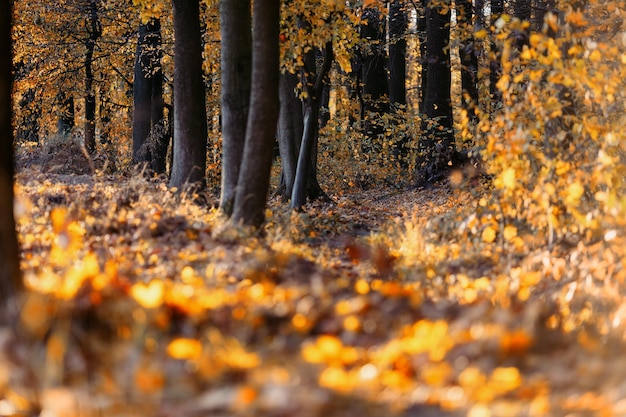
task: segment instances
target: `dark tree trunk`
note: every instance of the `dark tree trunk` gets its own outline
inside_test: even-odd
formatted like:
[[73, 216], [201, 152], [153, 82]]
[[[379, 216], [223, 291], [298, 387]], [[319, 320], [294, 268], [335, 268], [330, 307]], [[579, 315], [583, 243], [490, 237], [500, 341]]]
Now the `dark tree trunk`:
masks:
[[[406, 50], [407, 46], [406, 35], [406, 31], [408, 27], [408, 20], [404, 2], [399, 0], [394, 0], [389, 3], [389, 21], [388, 25], [389, 29], [389, 99], [392, 109], [395, 110], [402, 108], [406, 105]], [[405, 132], [400, 132], [395, 141], [393, 152], [396, 159], [403, 167], [407, 167], [408, 146], [408, 134]], [[401, 120], [393, 119], [398, 122]]]
[[417, 20], [417, 30], [419, 43], [420, 57], [420, 67], [421, 65], [420, 77], [419, 112], [422, 116], [425, 113], [424, 108], [426, 93], [426, 87], [428, 83], [427, 37], [427, 23], [426, 12], [427, 0], [421, 0], [419, 4]]
[[279, 90], [280, 102], [280, 107], [278, 129], [277, 133], [278, 137], [282, 171], [282, 175], [285, 200], [291, 197], [296, 173], [297, 161], [304, 128], [303, 113], [303, 108], [301, 100], [296, 96], [295, 89], [298, 83], [298, 75], [287, 73], [280, 74], [280, 86]]
[[[529, 22], [531, 21], [532, 1], [530, 0], [515, 0], [514, 7], [514, 17], [520, 20]], [[524, 45], [528, 44], [528, 35], [529, 37], [528, 29], [519, 29], [513, 33], [514, 38], [514, 42], [515, 48], [519, 51], [521, 51]]]
[[133, 151], [133, 163], [147, 163], [151, 171], [158, 174], [165, 173], [167, 149], [170, 137], [167, 131], [164, 116], [163, 85], [163, 74], [161, 64], [162, 53], [161, 48], [161, 27], [159, 19], [151, 19], [146, 23], [139, 26], [134, 73]]
[[146, 24], [140, 24], [138, 34], [134, 71], [133, 90], [133, 118], [132, 122], [133, 160], [134, 163], [141, 163], [149, 161], [149, 155], [142, 155], [142, 148], [149, 135], [151, 127], [151, 98], [152, 94], [151, 89], [151, 63], [149, 59], [149, 42], [146, 40], [150, 31], [150, 22]]
[[[500, 64], [501, 54], [500, 49], [496, 40], [495, 39], [495, 34], [492, 33], [491, 49], [490, 54], [490, 83], [491, 105], [491, 109], [497, 109], [500, 107], [502, 96], [497, 87], [497, 84], [501, 75], [501, 62]], [[495, 26], [496, 21], [501, 17], [504, 11], [504, 4], [503, 0], [491, 0], [491, 12], [490, 23], [492, 31], [496, 30]]]
[[101, 94], [100, 99], [100, 114], [99, 118], [100, 122], [100, 143], [104, 145], [110, 145], [111, 143], [110, 137], [111, 111], [111, 107], [108, 98], [105, 94]]
[[478, 87], [477, 83], [478, 63], [478, 54], [473, 33], [474, 27], [472, 21], [472, 0], [456, 0], [457, 15], [457, 19], [460, 31], [460, 35], [459, 52], [461, 63], [462, 101], [462, 107], [467, 113], [471, 123], [477, 123], [477, 116], [476, 112], [478, 101]]
[[[381, 116], [389, 112], [388, 86], [386, 62], [387, 60], [384, 46], [385, 38], [384, 21], [379, 10], [375, 8], [366, 8], [363, 12], [362, 19], [368, 23], [361, 25], [361, 37], [368, 42], [369, 50], [365, 51], [362, 58], [362, 86], [363, 104], [362, 113], [364, 117], [363, 124], [364, 135], [370, 139], [370, 143], [383, 133], [384, 129], [377, 116]], [[371, 146], [365, 146], [363, 151], [370, 152]]]
[[57, 96], [58, 108], [57, 131], [57, 136], [65, 136], [70, 134], [75, 124], [75, 109], [73, 96], [69, 95], [69, 96], [62, 90]]
[[221, 100], [222, 134], [222, 171], [220, 209], [230, 217], [233, 211], [237, 185], [243, 154], [250, 99], [252, 60], [252, 48], [250, 0], [223, 0], [220, 5], [222, 49], [221, 58], [221, 75], [222, 79]]
[[[551, 11], [554, 11], [556, 8], [555, 0], [534, 0], [534, 5], [532, 9], [532, 23], [533, 30], [539, 32], [543, 30], [544, 24], [544, 19], [546, 14]], [[552, 30], [548, 29], [549, 36], [553, 36], [554, 34]]]
[[306, 66], [303, 70], [302, 83], [306, 85], [307, 96], [304, 100], [304, 129], [298, 159], [296, 173], [291, 201], [291, 208], [300, 209], [306, 202], [307, 194], [313, 199], [323, 194], [317, 182], [315, 165], [316, 161], [317, 143], [319, 128], [319, 118], [321, 98], [329, 71], [333, 60], [332, 43], [328, 42], [325, 46], [323, 53], [323, 62], [320, 69], [315, 70], [315, 61], [313, 51], [308, 54], [314, 58], [305, 60]]
[[95, 152], [96, 140], [95, 142], [96, 118], [96, 100], [94, 88], [93, 60], [93, 56], [97, 40], [102, 35], [102, 29], [99, 17], [97, 0], [90, 0], [88, 36], [86, 41], [85, 68], [85, 118], [86, 122], [84, 136], [84, 143], [86, 148], [89, 153]]
[[407, 44], [405, 35], [408, 25], [407, 17], [403, 2], [399, 0], [394, 0], [389, 3], [389, 100], [392, 105], [406, 105], [406, 50]]
[[12, 85], [11, 32], [12, 0], [1, 0], [0, 7], [3, 11], [0, 15], [0, 55], [6, 60], [4, 64], [0, 66], [0, 305], [6, 307], [8, 300], [19, 293], [23, 286], [20, 273], [18, 247], [13, 209], [13, 179], [14, 171], [13, 148], [12, 109], [11, 99]]
[[37, 100], [35, 88], [29, 88], [22, 96], [22, 97], [18, 104], [21, 109], [22, 118], [17, 127], [16, 137], [18, 141], [22, 141], [39, 142], [39, 132], [40, 128], [39, 121], [41, 117], [41, 105], [39, 100]]
[[199, 7], [199, 0], [173, 0], [173, 9], [175, 40], [174, 48], [175, 52], [174, 71], [174, 142], [173, 146], [174, 158], [170, 181], [170, 186], [180, 189], [186, 184], [193, 184], [202, 188], [205, 186], [207, 130], [205, 98], [205, 89], [202, 70], [202, 52]]
[[279, 84], [279, 50], [280, 0], [255, 0], [253, 15], [253, 52], [250, 105], [246, 131], [246, 138], [241, 168], [239, 175], [232, 220], [251, 226], [258, 227], [263, 223], [273, 155], [274, 136], [276, 132], [279, 110], [278, 88]]
[[427, 57], [428, 67], [426, 93], [424, 104], [425, 119], [422, 125], [423, 136], [418, 143], [419, 152], [417, 170], [417, 179], [419, 184], [431, 183], [441, 178], [447, 169], [455, 154], [455, 146], [453, 128], [452, 112], [450, 96], [451, 78], [450, 56], [449, 52], [451, 7], [451, 1], [430, 0], [426, 11], [427, 27]]

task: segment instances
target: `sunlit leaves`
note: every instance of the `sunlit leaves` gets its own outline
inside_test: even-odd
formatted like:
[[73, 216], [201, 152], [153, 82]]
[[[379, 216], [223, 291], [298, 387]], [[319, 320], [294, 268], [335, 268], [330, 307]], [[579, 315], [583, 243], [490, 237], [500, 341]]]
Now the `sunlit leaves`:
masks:
[[154, 308], [158, 307], [163, 303], [165, 291], [165, 285], [163, 281], [154, 280], [148, 284], [138, 283], [132, 286], [130, 292], [131, 296], [142, 306], [146, 308]]
[[170, 342], [167, 347], [167, 353], [172, 357], [176, 359], [195, 359], [199, 358], [202, 352], [202, 346], [200, 342], [195, 339], [183, 338], [179, 338]]

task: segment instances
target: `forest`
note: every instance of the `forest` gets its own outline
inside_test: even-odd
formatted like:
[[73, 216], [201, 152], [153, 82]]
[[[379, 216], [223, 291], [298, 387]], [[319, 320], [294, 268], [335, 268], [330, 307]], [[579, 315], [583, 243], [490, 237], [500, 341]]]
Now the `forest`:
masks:
[[0, 415], [61, 417], [122, 416], [563, 417], [626, 417], [626, 263], [626, 3], [615, 0], [0, 0], [0, 285]]

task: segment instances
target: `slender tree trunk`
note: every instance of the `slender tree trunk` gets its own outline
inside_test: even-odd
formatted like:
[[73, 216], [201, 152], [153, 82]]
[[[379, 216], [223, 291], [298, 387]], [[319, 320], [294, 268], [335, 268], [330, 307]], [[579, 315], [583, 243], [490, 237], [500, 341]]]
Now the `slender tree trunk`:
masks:
[[70, 95], [68, 96], [64, 91], [60, 91], [57, 97], [58, 106], [57, 127], [57, 136], [65, 136], [70, 134], [75, 124], [75, 113], [74, 98]]
[[278, 137], [282, 171], [282, 176], [284, 183], [284, 194], [286, 200], [291, 198], [296, 173], [297, 161], [304, 128], [302, 101], [295, 95], [295, 89], [298, 83], [298, 77], [294, 74], [287, 73], [280, 74], [280, 108], [278, 130]]
[[0, 66], [0, 304], [5, 307], [9, 299], [18, 294], [23, 286], [19, 266], [19, 258], [13, 209], [13, 179], [14, 171], [13, 148], [12, 109], [11, 101], [12, 83], [11, 20], [12, 0], [0, 0], [0, 7], [3, 11], [0, 15], [0, 56], [5, 57], [5, 63]]
[[[379, 137], [385, 130], [379, 120], [372, 119], [389, 112], [388, 86], [386, 62], [387, 60], [384, 46], [385, 38], [384, 21], [379, 10], [375, 8], [366, 8], [363, 12], [363, 18], [367, 23], [361, 26], [361, 37], [368, 41], [370, 50], [364, 54], [362, 64], [362, 77], [363, 87], [362, 91], [364, 103], [362, 111], [364, 116], [363, 125], [364, 135], [369, 138], [371, 143]], [[365, 152], [371, 152], [371, 145], [363, 147]]]
[[[541, 32], [544, 26], [544, 21], [545, 15], [549, 12], [554, 11], [556, 8], [555, 0], [534, 0], [534, 3], [532, 15], [533, 31]], [[548, 29], [549, 36], [553, 36], [554, 34], [552, 30]]]
[[325, 46], [323, 53], [324, 58], [321, 68], [316, 70], [315, 56], [312, 50], [309, 54], [310, 59], [305, 60], [306, 66], [303, 70], [302, 82], [306, 85], [307, 96], [304, 101], [304, 129], [298, 158], [295, 181], [291, 198], [291, 208], [300, 209], [306, 202], [307, 194], [314, 198], [323, 194], [316, 178], [316, 165], [317, 142], [319, 131], [319, 118], [321, 98], [333, 58], [332, 43], [328, 42]]
[[18, 104], [21, 110], [22, 117], [17, 127], [16, 137], [18, 141], [24, 141], [39, 142], [39, 129], [40, 131], [39, 120], [41, 117], [41, 102], [37, 100], [36, 91], [34, 88], [29, 88], [22, 96], [22, 97]]
[[417, 21], [417, 30], [419, 43], [420, 57], [420, 68], [421, 66], [420, 77], [419, 112], [422, 116], [425, 113], [424, 106], [426, 94], [426, 87], [428, 83], [428, 70], [427, 47], [427, 26], [426, 9], [428, 0], [420, 0], [419, 5]]
[[459, 52], [461, 63], [462, 101], [462, 107], [467, 113], [471, 123], [477, 123], [476, 109], [478, 104], [478, 88], [477, 84], [478, 62], [477, 50], [473, 33], [474, 27], [472, 23], [472, 0], [456, 0], [457, 18], [460, 31], [460, 35]]
[[425, 119], [422, 125], [423, 136], [418, 143], [419, 154], [417, 179], [419, 184], [431, 183], [439, 179], [447, 169], [455, 154], [455, 148], [451, 102], [450, 98], [451, 74], [449, 47], [450, 36], [451, 0], [430, 0], [426, 11], [427, 27], [427, 55], [428, 67], [426, 93], [424, 104]]
[[273, 153], [274, 137], [277, 126], [279, 110], [279, 56], [280, 0], [255, 0], [253, 15], [253, 52], [250, 106], [246, 130], [246, 138], [241, 168], [239, 175], [232, 220], [258, 228], [263, 222], [268, 190]]
[[199, 0], [172, 0], [175, 38], [174, 85], [174, 158], [170, 181], [170, 186], [180, 189], [186, 184], [193, 184], [202, 188], [205, 186], [206, 162], [207, 128], [205, 98], [205, 90], [202, 71], [202, 52], [199, 7]]
[[399, 0], [394, 0], [389, 3], [389, 59], [389, 100], [392, 106], [406, 105], [406, 53], [407, 43], [405, 39], [408, 22], [404, 2]]
[[[490, 83], [491, 105], [492, 110], [500, 107], [502, 99], [502, 96], [497, 87], [497, 84], [501, 75], [501, 63], [500, 65], [501, 53], [497, 42], [495, 39], [495, 33], [492, 33], [491, 49], [490, 54]], [[495, 24], [502, 15], [504, 11], [504, 4], [503, 0], [491, 0], [491, 13], [490, 22], [492, 31], [496, 32]]]
[[230, 216], [233, 210], [237, 184], [243, 155], [250, 99], [252, 60], [252, 46], [250, 0], [223, 0], [220, 4], [222, 51], [221, 56], [221, 72], [222, 82], [221, 97], [222, 131], [222, 170], [220, 208], [225, 213]]
[[132, 151], [133, 149], [133, 162], [137, 164], [145, 162], [150, 159], [148, 155], [142, 155], [142, 148], [149, 135], [151, 126], [151, 99], [150, 64], [148, 58], [148, 43], [146, 39], [149, 32], [149, 24], [140, 24], [138, 34], [134, 71], [133, 90]]
[[[404, 2], [399, 0], [394, 0], [389, 3], [389, 14], [388, 18], [389, 36], [389, 99], [392, 111], [395, 111], [406, 106], [406, 50], [407, 46], [406, 35], [406, 31], [408, 27], [408, 20]], [[395, 140], [393, 152], [394, 156], [401, 166], [406, 167], [408, 164], [407, 158], [408, 154], [408, 133], [400, 131]], [[396, 113], [396, 118], [392, 119], [397, 123], [401, 122]]]
[[[532, 0], [515, 0], [514, 7], [514, 17], [522, 21], [531, 22]], [[513, 33], [514, 38], [514, 42], [515, 48], [519, 51], [521, 51], [524, 45], [528, 44], [528, 35], [529, 37], [528, 29], [520, 29]]]
[[85, 80], [85, 118], [86, 120], [84, 138], [85, 147], [89, 153], [95, 152], [96, 140], [95, 142], [96, 118], [96, 100], [94, 88], [93, 62], [93, 56], [96, 43], [102, 32], [101, 24], [99, 18], [97, 0], [90, 0], [89, 23], [88, 32], [89, 36], [86, 41], [85, 70], [86, 77]]

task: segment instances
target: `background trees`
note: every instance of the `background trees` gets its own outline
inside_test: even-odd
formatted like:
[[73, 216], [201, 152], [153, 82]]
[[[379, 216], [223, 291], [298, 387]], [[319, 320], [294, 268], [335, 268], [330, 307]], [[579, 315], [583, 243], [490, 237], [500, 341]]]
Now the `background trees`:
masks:
[[[538, 34], [544, 28], [553, 35], [557, 25], [568, 23], [545, 14], [556, 6], [549, 1], [390, 1], [344, 2], [280, 1], [280, 116], [277, 130], [285, 198], [298, 208], [308, 199], [324, 195], [325, 182], [335, 181], [337, 166], [342, 165], [340, 185], [366, 187], [377, 181], [400, 184], [403, 178], [419, 184], [444, 180], [461, 157], [457, 150], [476, 145], [484, 147], [485, 120], [493, 120], [509, 103], [501, 99], [510, 84], [512, 68], [523, 68], [524, 62], [509, 65], [510, 60], [525, 57], [540, 44], [530, 42], [531, 28]], [[152, 161], [153, 172], [170, 171], [170, 185], [178, 187], [189, 181], [202, 185], [208, 175], [210, 188], [221, 191], [220, 206], [227, 215], [233, 212], [240, 177], [251, 84], [251, 12], [246, 2], [221, 2], [221, 26], [212, 17], [217, 3], [208, 3], [189, 13], [186, 5], [155, 0], [137, 1], [137, 8], [116, 0], [86, 0], [48, 4], [49, 0], [18, 1], [16, 9], [16, 111], [22, 140], [69, 134], [83, 139], [87, 150], [121, 153], [122, 168], [130, 166], [129, 145], [135, 162]], [[154, 135], [164, 116], [164, 105], [174, 115], [175, 135], [172, 163], [165, 162], [168, 134]], [[189, 26], [176, 19], [176, 74], [171, 70], [171, 9], [177, 17], [194, 14]], [[174, 106], [165, 105], [174, 91]], [[158, 143], [146, 146], [148, 136]], [[570, 46], [582, 41], [568, 39]], [[258, 174], [264, 178], [264, 163]], [[216, 47], [221, 32], [221, 49]], [[132, 125], [133, 141], [128, 140]]]

